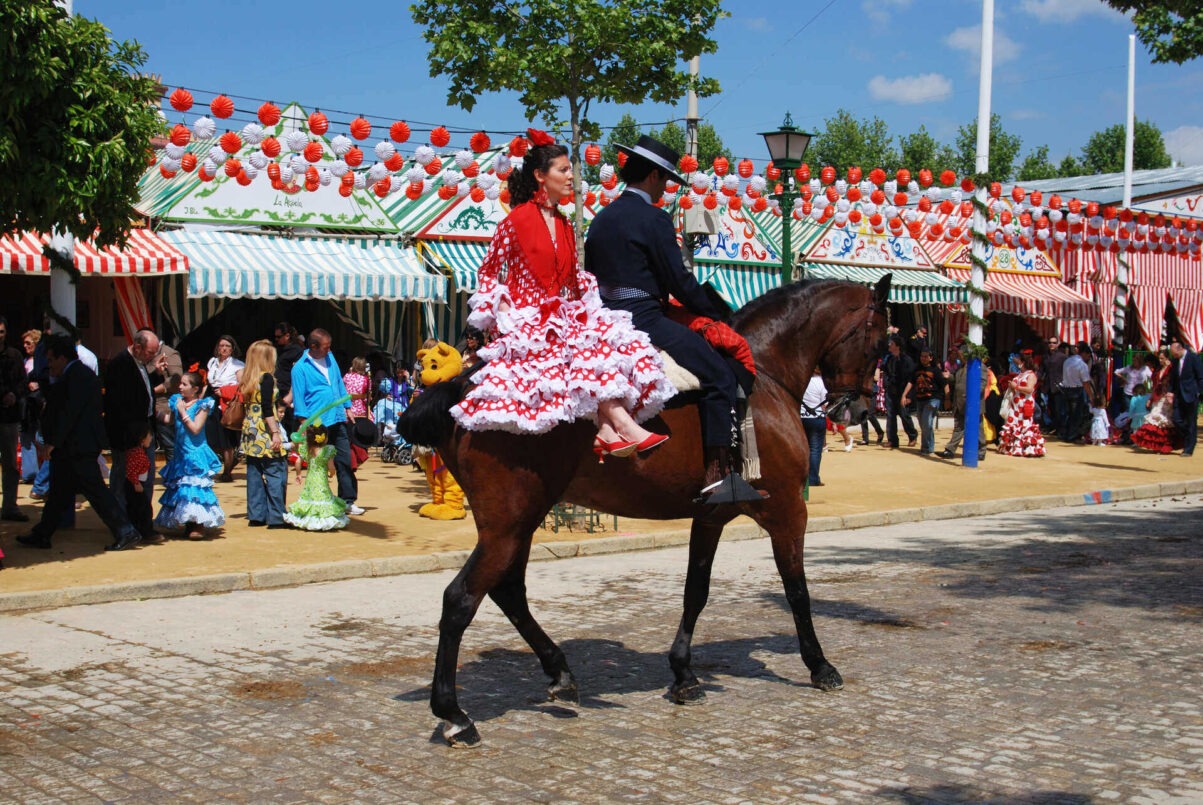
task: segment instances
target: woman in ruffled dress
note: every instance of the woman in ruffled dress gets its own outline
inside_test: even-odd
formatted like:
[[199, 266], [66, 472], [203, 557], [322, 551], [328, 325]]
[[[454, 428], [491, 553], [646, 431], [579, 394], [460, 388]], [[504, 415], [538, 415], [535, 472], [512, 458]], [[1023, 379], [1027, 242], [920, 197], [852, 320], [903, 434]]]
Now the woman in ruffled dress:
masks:
[[297, 501], [290, 505], [283, 515], [285, 522], [295, 528], [308, 531], [328, 531], [347, 527], [349, 521], [346, 502], [334, 494], [330, 486], [330, 476], [334, 474], [331, 460], [338, 451], [329, 441], [326, 428], [319, 421], [309, 425], [304, 432], [306, 462], [297, 461], [296, 480], [302, 487]]
[[221, 461], [207, 443], [205, 436], [205, 424], [217, 404], [212, 397], [200, 397], [203, 382], [198, 373], [189, 372], [182, 375], [178, 393], [171, 396], [168, 402], [175, 421], [175, 447], [171, 461], [160, 471], [165, 488], [154, 524], [160, 530], [182, 530], [189, 539], [198, 540], [206, 536], [206, 531], [224, 526], [225, 517], [213, 489], [213, 478], [222, 468]]
[[1009, 389], [1011, 399], [1010, 410], [1001, 430], [999, 450], [1001, 454], [1026, 457], [1040, 457], [1045, 455], [1045, 441], [1035, 417], [1035, 391], [1038, 385], [1038, 378], [1033, 368], [1032, 355], [1020, 352], [1013, 358], [1019, 370], [1010, 380]]
[[498, 227], [479, 273], [479, 290], [470, 301], [469, 324], [493, 336], [478, 352], [485, 364], [473, 378], [474, 384], [451, 414], [467, 430], [501, 430], [522, 434], [545, 433], [559, 424], [585, 418], [596, 422], [599, 430], [595, 448], [600, 454], [622, 456], [654, 448], [669, 437], [650, 432], [638, 424], [657, 414], [675, 390], [665, 376], [658, 354], [644, 333], [633, 328], [629, 313], [604, 308], [593, 276], [578, 266], [575, 233], [558, 204], [573, 192], [573, 175], [566, 148], [541, 131], [529, 130], [531, 145], [521, 165], [509, 178], [512, 210]]
[[1131, 440], [1134, 445], [1143, 449], [1168, 455], [1174, 451], [1178, 435], [1172, 421], [1173, 405], [1170, 384], [1171, 359], [1167, 350], [1163, 350], [1158, 353], [1159, 365], [1153, 376], [1153, 384], [1149, 411], [1140, 427], [1132, 434]]

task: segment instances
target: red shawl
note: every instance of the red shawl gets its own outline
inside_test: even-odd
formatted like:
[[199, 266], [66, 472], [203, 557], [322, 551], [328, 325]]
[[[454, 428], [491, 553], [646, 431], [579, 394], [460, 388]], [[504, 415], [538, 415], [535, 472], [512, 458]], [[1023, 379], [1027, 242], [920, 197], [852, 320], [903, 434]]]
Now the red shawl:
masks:
[[559, 296], [562, 287], [574, 288], [576, 264], [575, 240], [571, 226], [563, 215], [555, 212], [556, 230], [556, 242], [553, 244], [547, 225], [537, 205], [533, 201], [518, 205], [512, 210], [509, 217], [516, 233], [519, 245], [526, 258], [530, 270], [548, 296]]

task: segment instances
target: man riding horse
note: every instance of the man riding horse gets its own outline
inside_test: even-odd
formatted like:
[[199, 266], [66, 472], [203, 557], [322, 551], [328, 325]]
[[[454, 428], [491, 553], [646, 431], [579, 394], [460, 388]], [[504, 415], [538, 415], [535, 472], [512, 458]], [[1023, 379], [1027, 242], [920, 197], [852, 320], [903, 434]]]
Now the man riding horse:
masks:
[[645, 134], [634, 147], [617, 146], [628, 158], [619, 175], [627, 185], [627, 190], [593, 219], [585, 246], [585, 268], [596, 277], [605, 306], [631, 313], [634, 327], [647, 333], [652, 343], [697, 377], [703, 389], [699, 407], [706, 475], [699, 503], [759, 502], [763, 497], [732, 469], [732, 447], [735, 430], [738, 383], [735, 371], [698, 333], [666, 315], [670, 295], [689, 312], [718, 321], [727, 316], [685, 268], [670, 215], [653, 206], [661, 198], [670, 179], [683, 185], [688, 183], [674, 170], [679, 155], [671, 148]]

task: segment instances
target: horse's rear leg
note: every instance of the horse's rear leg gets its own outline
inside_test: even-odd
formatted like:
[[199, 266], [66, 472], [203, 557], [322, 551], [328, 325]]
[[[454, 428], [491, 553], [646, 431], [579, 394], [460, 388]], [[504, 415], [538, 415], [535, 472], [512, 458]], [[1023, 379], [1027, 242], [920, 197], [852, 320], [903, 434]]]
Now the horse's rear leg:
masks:
[[792, 612], [799, 640], [801, 657], [811, 674], [812, 683], [821, 690], [835, 690], [843, 687], [843, 680], [837, 669], [825, 658], [814, 628], [810, 600], [803, 563], [804, 536], [807, 519], [805, 504], [799, 492], [793, 501], [788, 494], [778, 494], [775, 490], [772, 497], [765, 505], [766, 509], [756, 519], [769, 533], [776, 563], [782, 580], [786, 597]]
[[679, 705], [704, 700], [705, 693], [691, 666], [691, 646], [696, 623], [708, 600], [713, 562], [724, 523], [707, 522], [695, 519], [691, 527], [689, 559], [684, 595], [683, 615], [669, 654], [669, 662], [675, 678], [669, 690], [671, 698]]
[[544, 671], [550, 680], [548, 691], [549, 700], [579, 704], [579, 693], [576, 681], [567, 664], [566, 658], [561, 649], [548, 636], [534, 618], [529, 608], [525, 583], [525, 574], [528, 554], [524, 552], [517, 559], [501, 582], [489, 594], [494, 601], [537, 655]]

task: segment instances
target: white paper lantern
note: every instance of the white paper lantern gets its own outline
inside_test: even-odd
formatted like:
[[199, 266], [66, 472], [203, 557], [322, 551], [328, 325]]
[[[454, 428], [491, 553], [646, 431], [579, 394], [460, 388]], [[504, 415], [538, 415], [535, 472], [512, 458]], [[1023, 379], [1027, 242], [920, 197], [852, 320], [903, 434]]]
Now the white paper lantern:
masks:
[[241, 133], [242, 139], [246, 142], [252, 145], [259, 145], [265, 137], [265, 130], [260, 124], [253, 122], [247, 124], [242, 128]]
[[213, 137], [216, 132], [216, 123], [210, 118], [206, 116], [202, 116], [193, 122], [192, 129], [193, 135], [199, 139], [207, 139]]
[[404, 173], [404, 177], [407, 182], [414, 184], [421, 182], [426, 176], [425, 172], [421, 167], [413, 166]]
[[428, 145], [420, 145], [415, 149], [414, 158], [418, 164], [424, 166], [429, 164], [435, 159], [436, 155], [435, 151]]
[[309, 137], [303, 132], [295, 129], [288, 132], [284, 135], [284, 143], [289, 150], [295, 152], [302, 152], [309, 142]]
[[462, 170], [468, 167], [474, 160], [474, 154], [469, 150], [461, 150], [455, 153], [454, 160], [457, 166]]
[[336, 156], [341, 157], [347, 153], [353, 145], [352, 139], [342, 134], [337, 134], [330, 142], [331, 149]]
[[294, 173], [289, 160], [283, 160], [280, 164], [280, 179], [283, 184], [288, 184], [292, 182]]
[[318, 172], [319, 180], [319, 184], [322, 186], [329, 186], [333, 179], [333, 173], [327, 168], [319, 168]]
[[507, 172], [512, 170], [512, 163], [509, 156], [503, 153], [497, 157], [493, 164], [494, 171], [498, 174], [506, 174]]
[[165, 147], [164, 151], [167, 157], [174, 160], [179, 160], [187, 151], [187, 146], [179, 146], [169, 142]]
[[255, 168], [259, 170], [265, 169], [270, 160], [261, 150], [253, 150], [247, 158], [247, 161]]
[[375, 144], [374, 151], [378, 159], [383, 162], [393, 157], [396, 153], [396, 149], [390, 142], [382, 140]]
[[174, 172], [179, 170], [181, 164], [179, 160], [169, 157], [165, 157], [160, 163], [163, 169], [165, 170]]
[[256, 179], [259, 174], [260, 170], [252, 164], [247, 163], [243, 163], [243, 170], [250, 179], [252, 180]]
[[767, 185], [767, 179], [761, 174], [757, 174], [750, 178], [748, 185], [750, 189], [754, 190], [759, 193], [763, 193]]
[[368, 171], [368, 177], [371, 182], [375, 183], [381, 180], [389, 173], [387, 167], [380, 162], [377, 162], [372, 164]]
[[486, 198], [491, 201], [497, 201], [500, 195], [500, 189], [497, 185], [484, 189]]
[[305, 174], [308, 163], [301, 154], [294, 154], [290, 159], [290, 163], [292, 170], [295, 175], [303, 176]]
[[361, 190], [366, 187], [366, 175], [362, 172], [356, 172], [354, 175], [354, 188]]
[[344, 160], [340, 159], [336, 159], [329, 164], [328, 168], [333, 176], [341, 179], [350, 169]]
[[703, 193], [709, 188], [710, 184], [709, 177], [704, 173], [700, 171], [694, 173], [690, 179], [690, 183], [692, 190], [696, 193]]

